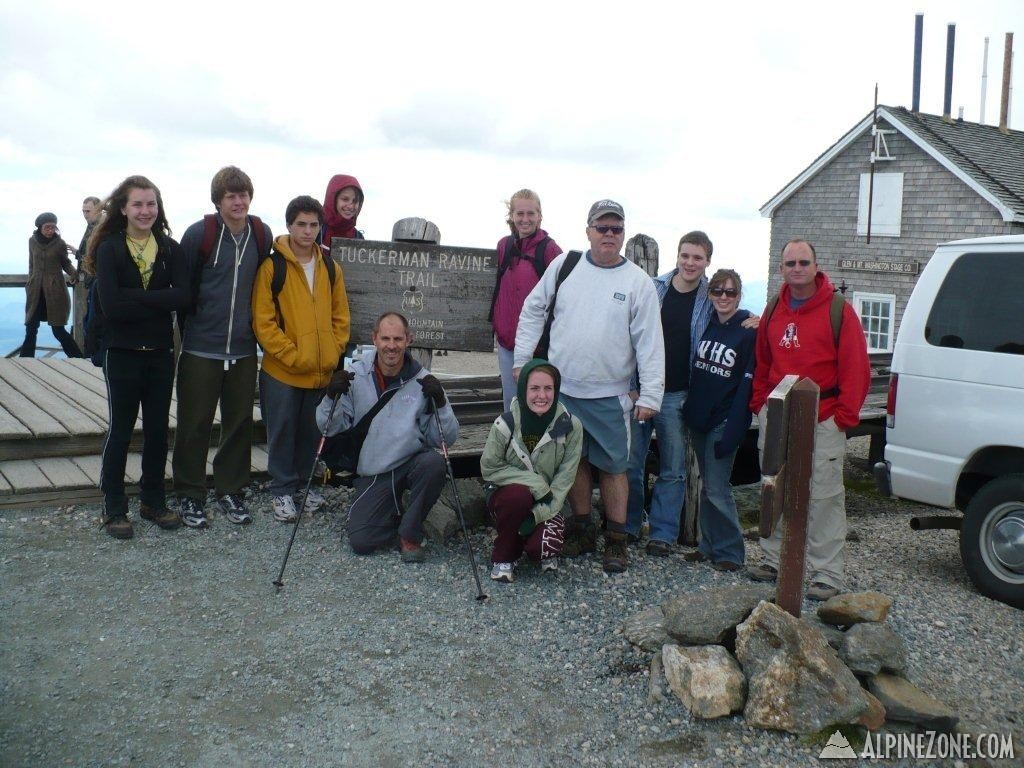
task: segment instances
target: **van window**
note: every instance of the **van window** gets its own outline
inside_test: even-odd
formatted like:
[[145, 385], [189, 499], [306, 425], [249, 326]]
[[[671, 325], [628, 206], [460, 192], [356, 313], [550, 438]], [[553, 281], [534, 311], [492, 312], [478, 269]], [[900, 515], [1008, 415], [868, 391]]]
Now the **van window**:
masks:
[[925, 338], [928, 343], [937, 346], [1013, 354], [1024, 354], [1024, 253], [967, 253], [958, 258], [949, 270], [932, 307], [925, 330]]

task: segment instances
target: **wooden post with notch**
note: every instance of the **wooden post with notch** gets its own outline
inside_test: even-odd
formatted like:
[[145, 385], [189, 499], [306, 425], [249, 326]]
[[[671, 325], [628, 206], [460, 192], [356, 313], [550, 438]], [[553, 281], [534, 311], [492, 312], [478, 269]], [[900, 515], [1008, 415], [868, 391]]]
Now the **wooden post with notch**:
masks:
[[818, 410], [819, 388], [811, 379], [796, 380], [796, 376], [788, 376], [778, 385], [769, 398], [768, 422], [766, 430], [763, 466], [767, 481], [762, 490], [761, 533], [768, 536], [781, 519], [783, 529], [776, 599], [778, 605], [795, 617], [800, 618], [803, 594], [810, 488]]
[[[439, 228], [434, 223], [420, 217], [408, 217], [394, 222], [391, 241], [398, 242], [439, 244], [440, 240]], [[413, 344], [408, 351], [411, 357], [429, 370], [431, 369], [433, 354], [433, 349], [416, 346], [416, 340], [414, 335]]]

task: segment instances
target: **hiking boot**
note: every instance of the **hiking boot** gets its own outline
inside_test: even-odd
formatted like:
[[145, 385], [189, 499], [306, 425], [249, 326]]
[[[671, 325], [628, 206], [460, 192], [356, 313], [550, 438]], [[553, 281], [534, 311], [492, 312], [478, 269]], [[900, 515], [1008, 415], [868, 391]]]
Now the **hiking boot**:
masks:
[[277, 522], [286, 523], [296, 523], [298, 519], [298, 512], [295, 505], [293, 497], [290, 495], [275, 496], [272, 500], [274, 518]]
[[741, 565], [732, 561], [721, 561], [713, 563], [712, 567], [716, 570], [722, 572], [735, 572], [742, 569]]
[[205, 529], [209, 527], [209, 523], [201, 502], [189, 497], [183, 497], [179, 499], [179, 509], [178, 513], [181, 520], [184, 525], [190, 528], [199, 529]]
[[710, 560], [707, 556], [698, 549], [691, 552], [685, 553], [683, 557], [685, 561], [693, 563], [701, 563]]
[[153, 523], [164, 530], [173, 530], [181, 527], [181, 521], [177, 514], [169, 510], [162, 504], [158, 506], [149, 506], [144, 503], [140, 504], [140, 517]]
[[[304, 513], [313, 513], [317, 511], [325, 505], [326, 501], [325, 497], [313, 488], [309, 488], [308, 496], [303, 492], [297, 492], [294, 497], [294, 502], [297, 509], [302, 509]], [[305, 500], [305, 507], [302, 506]]]
[[102, 525], [106, 532], [112, 537], [116, 539], [127, 540], [132, 538], [134, 534], [133, 526], [126, 516], [122, 514], [107, 515], [105, 513], [101, 519]]
[[808, 589], [806, 593], [807, 599], [819, 602], [827, 600], [839, 594], [840, 590], [836, 587], [820, 582], [813, 582]]
[[605, 547], [603, 557], [603, 569], [605, 573], [623, 573], [627, 568], [628, 563], [627, 542], [627, 534], [611, 531], [605, 531]]
[[512, 583], [514, 579], [513, 563], [494, 563], [491, 570], [490, 577], [493, 581], [505, 583]]
[[420, 544], [402, 538], [400, 541], [400, 558], [403, 563], [421, 563], [425, 561], [425, 552]]
[[672, 548], [669, 543], [661, 540], [652, 539], [648, 541], [646, 548], [646, 553], [651, 556], [661, 557], [665, 557], [672, 554]]
[[561, 555], [567, 557], [574, 557], [589, 553], [593, 553], [596, 549], [597, 529], [589, 515], [585, 516], [571, 516], [567, 523], [565, 537]]
[[249, 511], [243, 502], [241, 494], [225, 494], [217, 499], [218, 506], [228, 521], [237, 525], [247, 525], [252, 523], [253, 519]]
[[559, 561], [557, 557], [548, 557], [550, 558], [545, 558], [540, 561], [540, 569], [542, 573], [551, 571], [556, 573], [559, 569]]
[[751, 580], [758, 582], [776, 582], [778, 575], [778, 569], [769, 565], [748, 567], [746, 573]]

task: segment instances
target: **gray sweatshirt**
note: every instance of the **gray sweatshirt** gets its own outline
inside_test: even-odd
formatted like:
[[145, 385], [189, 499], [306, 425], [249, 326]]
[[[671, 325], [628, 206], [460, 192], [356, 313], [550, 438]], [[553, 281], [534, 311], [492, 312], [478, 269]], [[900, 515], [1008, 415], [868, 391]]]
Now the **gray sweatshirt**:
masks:
[[[614, 267], [602, 267], [592, 263], [588, 250], [559, 288], [550, 338], [549, 359], [561, 372], [561, 393], [580, 398], [603, 398], [627, 393], [635, 370], [639, 370], [640, 395], [636, 404], [659, 411], [664, 391], [664, 343], [658, 298], [652, 280], [642, 269], [625, 259]], [[565, 253], [555, 258], [526, 300], [520, 316], [513, 365], [520, 367], [530, 360], [542, 332], [560, 268], [566, 257]]]
[[[441, 447], [441, 442], [436, 420], [419, 383], [429, 372], [408, 356], [398, 379], [390, 387], [400, 389], [373, 419], [359, 455], [356, 474], [366, 477], [390, 471], [421, 451]], [[362, 358], [352, 363], [351, 370], [355, 375], [348, 393], [341, 395], [329, 425], [328, 420], [334, 400], [325, 396], [318, 407], [316, 416], [319, 429], [330, 436], [349, 428], [374, 406], [379, 396], [373, 372], [376, 350], [364, 352]], [[450, 445], [458, 438], [459, 426], [449, 401], [438, 412], [446, 443]]]
[[[256, 238], [250, 223], [242, 237], [241, 246], [237, 246], [232, 234], [224, 225], [221, 216], [217, 214], [218, 229], [213, 248], [205, 265], [200, 263], [199, 252], [204, 230], [203, 219], [191, 225], [182, 237], [181, 244], [191, 280], [196, 278], [196, 270], [200, 270], [198, 298], [193, 313], [186, 318], [182, 350], [220, 359], [236, 359], [256, 354], [256, 342], [252, 327], [251, 297], [253, 284], [260, 259]], [[270, 229], [264, 223], [267, 244], [273, 243]]]

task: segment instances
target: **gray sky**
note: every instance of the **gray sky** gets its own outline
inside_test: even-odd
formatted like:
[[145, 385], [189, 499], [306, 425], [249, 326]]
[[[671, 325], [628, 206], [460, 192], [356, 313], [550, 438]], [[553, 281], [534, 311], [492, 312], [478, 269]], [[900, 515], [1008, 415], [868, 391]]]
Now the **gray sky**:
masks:
[[[875, 81], [883, 104], [910, 106], [914, 12], [925, 12], [922, 110], [941, 114], [947, 22], [957, 23], [953, 112], [963, 105], [966, 119], [978, 120], [983, 37], [990, 42], [987, 123], [997, 122], [1004, 33], [1013, 30], [1018, 51], [1024, 48], [1024, 12], [1020, 0], [961, 2], [758, 3], [589, 2], [496, 4], [475, 2], [281, 3], [0, 2], [0, 271], [24, 273], [33, 219], [43, 209], [57, 212], [65, 239], [76, 245], [84, 228], [79, 205], [85, 195], [105, 196], [125, 175], [142, 173], [159, 185], [175, 235], [210, 209], [209, 179], [220, 166], [236, 163], [255, 180], [254, 212], [281, 233], [285, 204], [297, 194], [323, 195], [329, 176], [341, 172], [357, 175], [367, 194], [359, 225], [369, 239], [389, 239], [392, 222], [404, 216], [425, 216], [439, 225], [443, 243], [490, 248], [505, 233], [503, 200], [520, 187], [534, 188], [543, 199], [544, 226], [565, 249], [584, 245], [585, 212], [601, 196], [618, 200], [626, 207], [628, 235], [642, 232], [657, 238], [666, 269], [682, 232], [702, 227], [715, 242], [714, 265], [735, 267], [750, 281], [766, 275], [769, 223], [758, 214], [759, 207], [870, 110]], [[1024, 97], [1014, 99], [1010, 126], [1024, 129]]]

